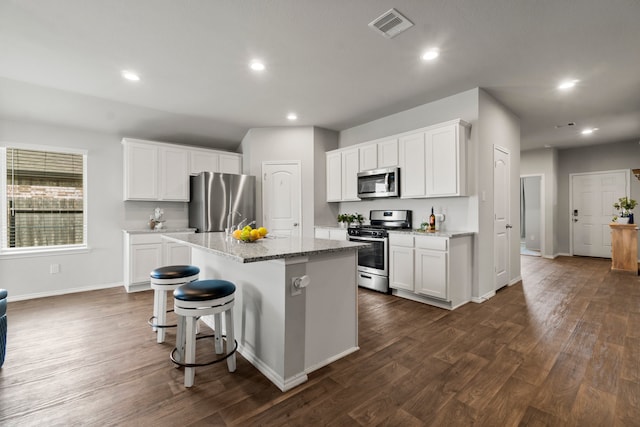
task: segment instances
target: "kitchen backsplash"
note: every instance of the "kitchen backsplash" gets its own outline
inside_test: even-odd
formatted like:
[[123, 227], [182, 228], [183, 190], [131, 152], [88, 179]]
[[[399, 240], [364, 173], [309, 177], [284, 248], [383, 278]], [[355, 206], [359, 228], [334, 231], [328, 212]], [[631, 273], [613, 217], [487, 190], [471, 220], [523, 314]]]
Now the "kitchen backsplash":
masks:
[[[368, 223], [369, 210], [401, 209], [412, 210], [412, 228], [418, 228], [422, 222], [427, 222], [433, 206], [435, 213], [444, 213], [447, 217], [442, 230], [461, 231], [477, 231], [477, 212], [470, 212], [470, 208], [473, 204], [469, 203], [470, 197], [454, 197], [450, 198], [416, 199], [404, 199], [386, 198], [378, 200], [351, 202], [341, 202], [339, 212], [344, 213], [352, 213], [357, 212], [363, 215]], [[330, 224], [318, 224], [321, 225], [332, 225]]]
[[165, 221], [164, 228], [170, 229], [183, 228], [188, 227], [188, 203], [177, 202], [139, 201], [125, 201], [125, 216], [123, 228], [128, 230], [147, 229], [150, 215], [153, 215], [156, 207], [162, 209], [164, 213], [163, 217]]

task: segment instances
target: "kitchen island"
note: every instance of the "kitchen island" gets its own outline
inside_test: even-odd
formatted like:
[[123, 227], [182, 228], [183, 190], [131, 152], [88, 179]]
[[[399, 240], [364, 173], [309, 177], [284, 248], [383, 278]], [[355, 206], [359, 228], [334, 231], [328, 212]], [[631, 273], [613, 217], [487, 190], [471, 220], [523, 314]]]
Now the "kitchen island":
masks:
[[[357, 305], [357, 249], [368, 246], [361, 243], [308, 238], [267, 237], [252, 243], [240, 242], [221, 233], [196, 233], [165, 236], [166, 240], [189, 246], [191, 250], [192, 265], [200, 267], [200, 279], [226, 279], [236, 284], [234, 323], [238, 352], [284, 392], [306, 381], [307, 374], [351, 353], [358, 350]], [[213, 326], [213, 319], [202, 318], [209, 326]]]

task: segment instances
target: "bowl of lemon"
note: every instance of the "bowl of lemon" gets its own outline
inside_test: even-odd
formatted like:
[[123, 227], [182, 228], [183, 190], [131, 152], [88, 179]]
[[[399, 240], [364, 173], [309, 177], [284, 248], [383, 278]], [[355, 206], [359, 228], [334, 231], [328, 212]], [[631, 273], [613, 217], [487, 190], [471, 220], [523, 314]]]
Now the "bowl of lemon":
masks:
[[241, 229], [234, 230], [232, 234], [233, 238], [239, 241], [248, 243], [249, 242], [255, 242], [263, 238], [267, 235], [268, 231], [265, 227], [253, 228], [248, 225]]

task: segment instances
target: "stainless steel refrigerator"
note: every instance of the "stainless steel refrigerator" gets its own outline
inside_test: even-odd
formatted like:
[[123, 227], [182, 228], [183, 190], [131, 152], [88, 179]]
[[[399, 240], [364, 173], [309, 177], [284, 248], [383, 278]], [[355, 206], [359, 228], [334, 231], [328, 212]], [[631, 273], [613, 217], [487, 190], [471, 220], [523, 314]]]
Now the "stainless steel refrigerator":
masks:
[[206, 172], [202, 172], [190, 178], [189, 227], [196, 228], [197, 232], [209, 232], [224, 231], [230, 219], [235, 226], [243, 221], [245, 225], [255, 220], [255, 176]]

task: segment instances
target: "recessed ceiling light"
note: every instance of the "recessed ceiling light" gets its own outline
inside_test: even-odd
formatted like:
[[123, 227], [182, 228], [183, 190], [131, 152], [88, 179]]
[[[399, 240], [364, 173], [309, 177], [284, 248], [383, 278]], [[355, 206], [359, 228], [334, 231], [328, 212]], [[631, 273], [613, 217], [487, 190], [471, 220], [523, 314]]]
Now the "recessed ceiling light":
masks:
[[430, 61], [436, 59], [439, 55], [439, 50], [434, 48], [435, 49], [432, 49], [428, 50], [421, 55], [421, 59], [425, 61]]
[[569, 79], [571, 80], [566, 80], [560, 83], [557, 88], [560, 90], [567, 90], [572, 88], [580, 81], [576, 79]]
[[581, 134], [585, 135], [589, 135], [593, 133], [599, 129], [597, 128], [588, 128], [581, 131]]
[[294, 113], [290, 113], [287, 115], [287, 119], [291, 121], [293, 121], [297, 120], [298, 116]]
[[124, 78], [131, 81], [139, 81], [140, 79], [139, 75], [134, 72], [126, 70], [123, 70], [121, 74], [123, 78]]
[[254, 60], [250, 62], [250, 68], [254, 71], [262, 71], [266, 68], [264, 63], [258, 60]]

